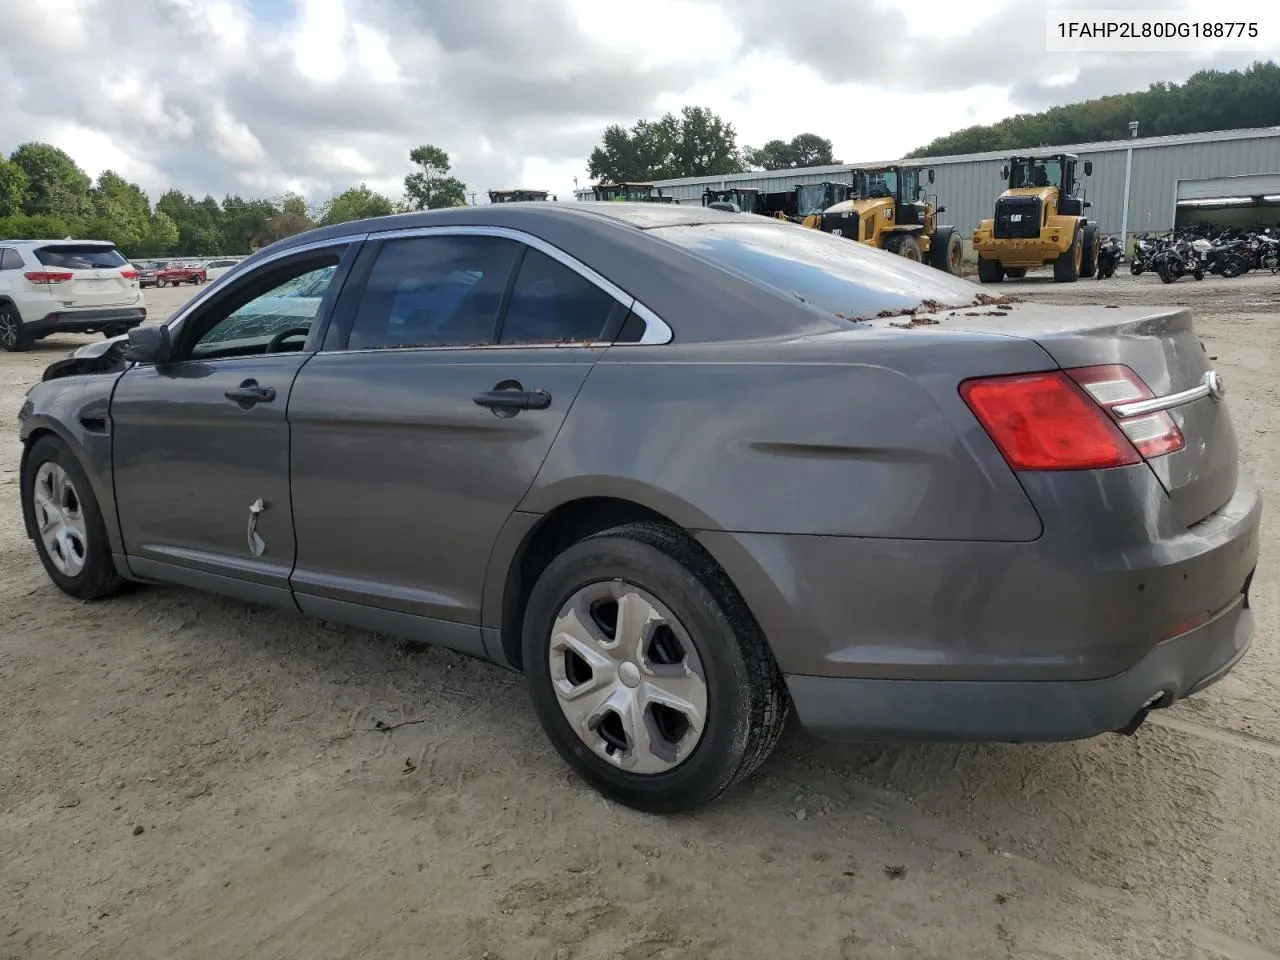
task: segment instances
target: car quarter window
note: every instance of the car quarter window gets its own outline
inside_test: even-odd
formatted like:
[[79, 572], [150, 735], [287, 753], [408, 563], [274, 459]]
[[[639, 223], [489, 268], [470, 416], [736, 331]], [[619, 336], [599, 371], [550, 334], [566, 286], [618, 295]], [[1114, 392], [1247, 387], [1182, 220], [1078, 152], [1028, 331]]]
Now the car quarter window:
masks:
[[11, 248], [0, 248], [0, 270], [16, 270], [21, 269], [24, 264], [21, 255], [15, 250]]
[[228, 293], [192, 317], [195, 339], [189, 358], [205, 360], [229, 356], [243, 356], [302, 349], [336, 275], [342, 251], [335, 249], [276, 267], [267, 266], [243, 278], [229, 289]]
[[347, 345], [348, 350], [406, 347], [484, 345], [492, 342], [502, 301], [521, 247], [515, 240], [481, 235], [434, 235], [386, 240], [371, 269], [355, 313]]
[[608, 319], [617, 302], [612, 296], [576, 272], [537, 249], [526, 248], [503, 319], [499, 342], [505, 344], [571, 343], [598, 340], [604, 333]]

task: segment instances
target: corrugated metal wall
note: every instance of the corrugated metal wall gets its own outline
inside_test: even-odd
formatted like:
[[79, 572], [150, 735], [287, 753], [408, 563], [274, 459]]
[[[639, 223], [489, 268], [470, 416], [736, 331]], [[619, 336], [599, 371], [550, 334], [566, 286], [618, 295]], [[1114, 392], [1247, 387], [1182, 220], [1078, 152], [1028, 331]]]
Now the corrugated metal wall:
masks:
[[[1169, 231], [1174, 223], [1177, 180], [1280, 172], [1280, 133], [1136, 146], [1132, 151], [1128, 233]], [[956, 226], [967, 237], [980, 221], [992, 215], [996, 198], [1006, 187], [999, 173], [1004, 161], [989, 154], [973, 159], [954, 157], [918, 161], [933, 166], [936, 181], [929, 189], [947, 209], [939, 220]], [[1097, 221], [1103, 234], [1117, 234], [1121, 231], [1127, 143], [1121, 141], [1095, 145], [1097, 149], [1064, 148], [1094, 162], [1093, 175], [1084, 180], [1090, 218]], [[707, 184], [740, 183], [770, 192], [786, 190], [798, 184], [849, 179], [832, 172], [831, 168], [815, 168], [818, 172], [784, 172], [773, 174], [748, 174], [718, 179], [683, 180], [660, 184], [664, 193], [686, 203], [698, 203]], [[577, 192], [580, 199], [591, 199], [590, 189]], [[1048, 154], [1054, 148], [1042, 148]]]

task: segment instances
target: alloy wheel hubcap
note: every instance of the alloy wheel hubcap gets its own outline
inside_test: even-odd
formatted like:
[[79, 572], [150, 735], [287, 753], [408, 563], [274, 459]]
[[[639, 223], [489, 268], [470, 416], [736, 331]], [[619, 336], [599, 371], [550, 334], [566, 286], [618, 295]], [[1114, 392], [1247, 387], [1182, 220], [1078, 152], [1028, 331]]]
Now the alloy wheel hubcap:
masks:
[[6, 345], [10, 346], [17, 342], [17, 322], [15, 317], [9, 312], [0, 312], [0, 340]]
[[666, 773], [687, 759], [700, 741], [706, 724], [708, 693], [702, 662], [687, 631], [664, 605], [645, 590], [621, 580], [595, 582], [579, 589], [563, 604], [553, 626], [549, 649], [551, 678], [559, 706], [576, 735], [600, 758], [626, 772], [647, 775]]
[[68, 474], [61, 465], [51, 461], [41, 465], [36, 474], [33, 493], [36, 524], [47, 553], [54, 566], [65, 576], [74, 577], [83, 570], [87, 557], [87, 530], [81, 500]]

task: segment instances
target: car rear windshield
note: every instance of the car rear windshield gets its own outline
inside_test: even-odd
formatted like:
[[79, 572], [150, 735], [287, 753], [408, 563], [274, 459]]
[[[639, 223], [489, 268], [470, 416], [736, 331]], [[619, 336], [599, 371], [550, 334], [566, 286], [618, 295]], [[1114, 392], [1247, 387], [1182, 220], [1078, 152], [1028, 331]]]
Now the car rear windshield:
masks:
[[704, 223], [687, 226], [670, 226], [651, 229], [649, 233], [675, 244], [708, 261], [843, 319], [869, 319], [886, 310], [899, 311], [935, 302], [939, 308], [972, 304], [980, 291], [976, 284], [842, 237], [793, 224], [754, 222], [744, 218], [741, 223]]
[[43, 266], [65, 269], [105, 269], [125, 266], [127, 262], [121, 253], [113, 246], [97, 244], [60, 244], [40, 247], [34, 251], [36, 257]]

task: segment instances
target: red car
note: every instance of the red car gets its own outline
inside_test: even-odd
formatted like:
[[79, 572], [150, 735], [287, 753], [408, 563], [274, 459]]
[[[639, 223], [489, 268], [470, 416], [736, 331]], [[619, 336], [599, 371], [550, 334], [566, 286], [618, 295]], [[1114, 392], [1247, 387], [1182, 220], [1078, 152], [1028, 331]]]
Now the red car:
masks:
[[176, 285], [180, 283], [203, 284], [207, 279], [206, 270], [202, 267], [188, 266], [178, 263], [159, 264], [155, 273], [155, 283], [157, 287], [163, 287], [170, 283]]

